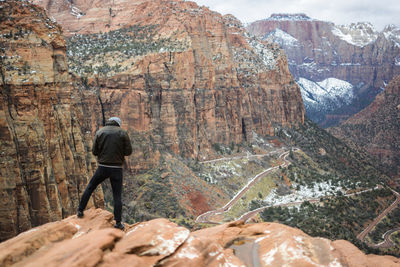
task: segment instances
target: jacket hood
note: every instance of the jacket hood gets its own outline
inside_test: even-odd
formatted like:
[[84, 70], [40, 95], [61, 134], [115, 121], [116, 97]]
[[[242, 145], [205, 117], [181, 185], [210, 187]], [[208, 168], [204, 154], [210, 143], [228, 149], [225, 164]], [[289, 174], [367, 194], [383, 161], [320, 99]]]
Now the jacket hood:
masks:
[[113, 121], [117, 122], [120, 127], [122, 123], [120, 118], [118, 117], [112, 117], [107, 120], [109, 121]]
[[113, 120], [108, 120], [107, 122], [106, 120], [105, 126], [116, 126], [120, 127], [120, 125], [118, 124], [119, 123]]

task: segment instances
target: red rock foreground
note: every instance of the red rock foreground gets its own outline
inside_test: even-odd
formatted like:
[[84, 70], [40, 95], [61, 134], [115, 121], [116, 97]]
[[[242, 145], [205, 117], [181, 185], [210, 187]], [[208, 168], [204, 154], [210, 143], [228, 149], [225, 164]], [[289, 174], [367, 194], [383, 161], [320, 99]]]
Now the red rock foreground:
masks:
[[89, 209], [82, 220], [73, 215], [61, 221], [50, 223], [34, 228], [0, 244], [0, 266], [7, 266], [155, 266], [308, 266], [400, 266], [400, 259], [389, 256], [365, 255], [349, 242], [343, 240], [333, 241], [321, 238], [313, 238], [296, 229], [275, 223], [244, 224], [240, 221], [192, 232], [163, 218], [127, 226], [125, 232], [112, 228], [113, 214], [100, 209]]

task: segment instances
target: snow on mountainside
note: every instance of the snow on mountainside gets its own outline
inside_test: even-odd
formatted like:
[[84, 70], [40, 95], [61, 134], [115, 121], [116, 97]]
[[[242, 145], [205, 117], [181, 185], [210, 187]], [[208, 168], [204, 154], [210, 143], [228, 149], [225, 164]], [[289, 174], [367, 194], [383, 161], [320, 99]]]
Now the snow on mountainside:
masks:
[[297, 82], [301, 89], [303, 100], [307, 110], [311, 109], [317, 111], [327, 111], [339, 108], [344, 105], [350, 104], [354, 98], [353, 89], [353, 85], [345, 81], [339, 79], [333, 78], [329, 78], [324, 80], [320, 82], [314, 82], [304, 78], [300, 78]]
[[389, 25], [384, 28], [383, 33], [386, 39], [393, 42], [399, 49], [400, 47], [400, 28], [394, 25]]
[[[304, 78], [311, 82], [302, 81], [317, 90], [321, 90], [321, 95], [328, 94], [326, 90], [320, 89], [325, 87], [316, 83], [332, 77], [348, 82], [354, 86], [354, 93], [353, 102], [349, 104], [348, 98], [340, 105], [336, 102], [343, 97], [329, 96], [326, 101], [314, 99], [311, 92], [303, 89], [303, 96], [311, 95], [304, 100], [306, 109], [313, 103], [315, 108], [306, 111], [309, 118], [323, 127], [333, 126], [364, 108], [373, 100], [382, 87], [396, 75], [400, 75], [400, 26], [389, 25], [382, 31], [377, 31], [371, 23], [354, 23], [347, 25], [336, 25], [332, 22], [313, 19], [303, 14], [275, 14], [263, 20], [256, 21], [247, 26], [249, 33], [268, 41], [276, 43], [286, 52], [289, 69], [296, 80]], [[321, 101], [320, 109], [315, 106]], [[339, 105], [337, 109], [332, 108]]]
[[273, 14], [268, 18], [265, 20], [276, 21], [313, 21], [315, 20], [311, 18], [306, 15], [307, 14], [302, 13], [288, 14], [284, 13], [280, 13], [278, 14]]
[[356, 46], [363, 47], [376, 41], [378, 37], [378, 33], [375, 29], [371, 23], [353, 23], [349, 25], [340, 25], [332, 26], [332, 33], [348, 43]]
[[291, 35], [282, 30], [278, 28], [273, 31], [267, 34], [263, 37], [261, 38], [264, 40], [269, 40], [267, 41], [278, 43], [281, 47], [290, 46], [299, 46], [300, 44], [298, 40]]

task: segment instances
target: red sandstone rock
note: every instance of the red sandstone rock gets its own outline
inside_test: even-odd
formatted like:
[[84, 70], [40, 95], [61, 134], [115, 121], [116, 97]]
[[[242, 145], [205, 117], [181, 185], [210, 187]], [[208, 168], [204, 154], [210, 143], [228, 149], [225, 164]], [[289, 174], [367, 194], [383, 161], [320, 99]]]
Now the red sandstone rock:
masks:
[[[4, 240], [30, 228], [48, 222], [58, 220], [75, 212], [79, 196], [85, 187], [88, 177], [92, 173], [91, 160], [85, 140], [88, 134], [82, 129], [77, 117], [83, 117], [81, 108], [72, 100], [75, 96], [67, 68], [64, 39], [61, 35], [61, 28], [47, 17], [43, 9], [23, 1], [2, 1], [0, 10], [2, 21], [0, 27], [0, 39], [2, 46], [0, 53], [1, 62], [0, 99], [0, 145], [1, 149], [0, 168], [0, 240]], [[99, 207], [103, 205], [102, 192], [95, 194]]]
[[[151, 52], [138, 56], [121, 57], [120, 51], [106, 52], [104, 58], [97, 53], [78, 61], [85, 66], [98, 65], [105, 61], [111, 66], [119, 64], [127, 68], [118, 72], [112, 71], [106, 73], [105, 77], [88, 74], [89, 87], [98, 89], [105, 115], [120, 114], [125, 127], [143, 142], [129, 159], [129, 167], [134, 170], [139, 170], [154, 167], [158, 162], [156, 155], [165, 148], [174, 153], [189, 157], [203, 159], [213, 153], [211, 145], [215, 143], [231, 144], [251, 140], [253, 131], [262, 135], [274, 134], [274, 124], [289, 126], [298, 123], [302, 123], [304, 119], [304, 110], [300, 93], [289, 72], [285, 55], [278, 47], [249, 37], [239, 21], [232, 16], [223, 16], [204, 7], [197, 6], [193, 1], [101, 1], [89, 2], [79, 1], [72, 4], [65, 0], [61, 5], [52, 1], [35, 1], [42, 6], [64, 27], [66, 36], [76, 33], [96, 33], [119, 29], [125, 26], [139, 25], [156, 27], [150, 32], [155, 35], [152, 40], [165, 39], [170, 43], [179, 42], [182, 47]], [[78, 17], [70, 12], [76, 7], [86, 14]]]
[[[254, 132], [260, 135], [273, 135], [276, 125], [290, 126], [304, 122], [304, 110], [299, 89], [289, 72], [285, 54], [275, 45], [264, 43], [249, 36], [239, 21], [231, 15], [224, 16], [188, 1], [118, 1], [61, 1], [35, 1], [47, 10], [63, 27], [65, 36], [69, 38], [76, 33], [85, 34], [84, 38], [92, 38], [69, 47], [70, 69], [87, 80], [85, 91], [94, 92], [100, 98], [101, 108], [88, 108], [99, 116], [104, 114], [103, 119], [118, 114], [131, 136], [134, 152], [127, 161], [130, 172], [124, 177], [134, 179], [132, 173], [160, 167], [161, 161], [178, 156], [200, 160], [215, 156], [214, 144], [238, 144], [245, 141], [252, 142]], [[188, 173], [189, 179], [179, 179], [169, 176], [163, 179], [171, 184], [171, 192], [188, 215], [193, 217], [213, 207], [225, 197], [192, 173]], [[131, 36], [130, 43], [139, 42], [142, 49], [160, 40], [165, 40], [163, 47], [137, 54], [125, 52], [123, 48], [113, 51], [101, 43], [98, 51], [82, 56], [86, 52], [75, 48], [80, 46], [90, 48], [91, 44], [107, 39], [112, 35], [86, 35], [124, 29], [131, 25], [135, 30], [128, 31]], [[110, 66], [121, 66], [120, 70], [108, 69], [104, 72], [86, 72], [82, 70], [101, 66], [106, 63]], [[92, 133], [101, 126], [101, 120], [92, 116], [91, 129]], [[94, 107], [92, 98], [83, 100]], [[118, 43], [118, 38], [114, 36], [111, 44]], [[135, 188], [126, 188], [135, 196]], [[136, 36], [144, 33], [143, 40]], [[76, 13], [78, 9], [83, 12], [81, 16]], [[146, 28], [142, 33], [140, 27]]]
[[[201, 230], [191, 233], [186, 229], [164, 219], [158, 219], [126, 226], [125, 232], [112, 228], [110, 223], [111, 213], [98, 209], [90, 209], [85, 212], [85, 216], [81, 220], [73, 216], [59, 222], [49, 223], [31, 230], [7, 241], [0, 243], [0, 263], [4, 266], [25, 266], [28, 262], [30, 266], [143, 266], [242, 266], [253, 264], [260, 266], [371, 266], [400, 266], [400, 260], [394, 257], [388, 256], [365, 255], [349, 242], [343, 240], [331, 241], [321, 238], [309, 236], [297, 229], [275, 223], [262, 223], [245, 225], [241, 222], [235, 222]], [[82, 227], [88, 229], [92, 226], [91, 230], [81, 231]]]

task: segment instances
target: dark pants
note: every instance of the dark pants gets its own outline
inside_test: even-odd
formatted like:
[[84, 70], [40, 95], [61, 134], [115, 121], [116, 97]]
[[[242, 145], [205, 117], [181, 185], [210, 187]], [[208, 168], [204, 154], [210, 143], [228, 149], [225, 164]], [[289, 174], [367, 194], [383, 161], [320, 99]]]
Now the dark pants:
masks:
[[99, 166], [91, 179], [84, 192], [80, 201], [78, 209], [82, 212], [86, 207], [88, 202], [91, 195], [98, 185], [103, 182], [106, 178], [110, 178], [112, 188], [114, 204], [114, 218], [117, 222], [121, 222], [122, 204], [121, 198], [122, 188], [122, 183], [123, 177], [122, 172], [122, 168], [115, 168]]

